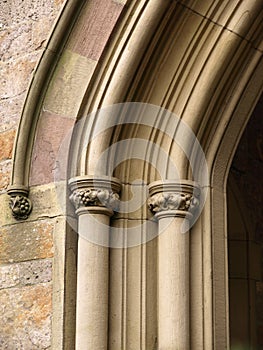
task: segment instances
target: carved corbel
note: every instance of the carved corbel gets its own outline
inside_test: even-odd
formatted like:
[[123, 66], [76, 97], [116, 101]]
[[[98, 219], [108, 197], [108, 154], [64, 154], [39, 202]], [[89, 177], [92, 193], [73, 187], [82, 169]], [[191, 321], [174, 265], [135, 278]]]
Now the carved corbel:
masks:
[[22, 188], [14, 187], [10, 186], [7, 191], [8, 195], [10, 196], [10, 200], [9, 205], [12, 211], [12, 214], [16, 220], [23, 220], [27, 219], [30, 214], [32, 210], [32, 204], [29, 198], [28, 197], [28, 192], [29, 192], [27, 188]]

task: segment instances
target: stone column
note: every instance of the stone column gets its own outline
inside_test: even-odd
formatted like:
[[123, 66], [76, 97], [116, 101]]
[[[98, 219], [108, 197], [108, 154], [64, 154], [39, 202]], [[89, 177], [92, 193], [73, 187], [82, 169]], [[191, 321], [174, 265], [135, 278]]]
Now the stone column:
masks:
[[76, 350], [106, 350], [108, 341], [108, 309], [109, 249], [110, 217], [118, 205], [118, 193], [120, 189], [120, 183], [117, 179], [108, 177], [100, 178], [96, 178], [87, 176], [70, 179], [69, 184], [72, 192], [70, 198], [74, 205], [78, 216], [78, 255], [77, 278], [77, 295], [76, 318]]
[[189, 309], [189, 221], [192, 217], [192, 212], [199, 202], [197, 198], [199, 191], [197, 187], [190, 181], [185, 181], [180, 183], [171, 181], [158, 181], [153, 183], [149, 187], [150, 198], [149, 201], [149, 206], [158, 221], [158, 296], [158, 349], [163, 350], [188, 350], [190, 346]]

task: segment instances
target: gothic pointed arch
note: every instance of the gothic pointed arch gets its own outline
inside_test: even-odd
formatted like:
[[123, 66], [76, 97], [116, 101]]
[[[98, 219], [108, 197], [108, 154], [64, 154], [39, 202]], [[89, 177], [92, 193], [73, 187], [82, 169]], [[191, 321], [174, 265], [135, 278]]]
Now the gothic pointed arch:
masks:
[[[229, 347], [228, 320], [227, 256], [225, 237], [227, 230], [225, 223], [226, 215], [225, 187], [229, 167], [241, 134], [262, 91], [263, 64], [262, 59], [262, 1], [245, 2], [241, 1], [170, 1], [118, 1], [108, 1], [66, 2], [70, 19], [59, 21], [61, 39], [53, 39], [59, 49], [48, 49], [39, 67], [47, 65], [47, 69], [33, 80], [26, 103], [20, 129], [26, 124], [25, 133], [19, 132], [14, 155], [14, 167], [12, 181], [9, 192], [11, 196], [26, 195], [29, 186], [51, 183], [54, 179], [55, 164], [60, 144], [70, 130], [74, 132], [69, 148], [70, 166], [63, 175], [63, 180], [69, 180], [75, 197], [75, 182], [80, 180], [82, 188], [90, 192], [90, 179], [95, 176], [107, 193], [110, 183], [114, 183], [117, 193], [121, 183], [123, 199], [130, 190], [130, 183], [136, 175], [147, 184], [160, 180], [160, 174], [149, 166], [151, 160], [156, 159], [156, 165], [162, 162], [162, 150], [175, 162], [179, 177], [187, 188], [188, 181], [199, 179], [199, 187], [208, 193], [200, 218], [191, 229], [189, 274], [190, 282], [188, 304], [192, 306], [189, 318], [190, 348], [220, 349]], [[119, 255], [111, 254], [112, 260], [106, 270], [113, 278], [109, 283], [110, 299], [103, 302], [109, 306], [109, 330], [104, 331], [104, 342], [113, 350], [115, 345], [129, 347], [131, 342], [144, 349], [153, 348], [158, 341], [158, 321], [156, 308], [151, 309], [149, 304], [157, 303], [157, 271], [156, 260], [158, 245], [155, 241], [150, 247], [139, 248]], [[134, 140], [140, 137], [146, 142], [147, 152], [142, 154], [142, 162], [135, 162], [129, 157], [130, 148], [111, 174], [104, 162], [98, 170], [96, 161], [104, 151], [111, 148], [110, 159], [118, 155], [119, 149], [114, 149], [114, 145], [127, 139]], [[127, 104], [139, 103], [141, 108], [135, 119], [121, 120], [125, 116]], [[120, 104], [124, 106], [115, 117], [115, 122], [102, 116], [107, 107]], [[203, 184], [203, 164], [196, 155], [196, 138], [200, 144], [206, 160], [208, 174]], [[128, 221], [137, 220], [137, 216], [116, 218], [111, 223], [125, 229]], [[151, 116], [151, 125], [145, 121], [144, 109], [146, 105], [157, 106], [157, 112]], [[174, 173], [170, 163], [164, 162], [165, 180], [174, 181]], [[139, 219], [153, 217], [146, 205], [139, 211]], [[103, 209], [99, 208], [94, 215], [112, 215], [112, 211], [105, 204]], [[183, 137], [184, 151], [174, 140], [174, 136]], [[186, 125], [196, 137], [182, 133], [182, 125]], [[120, 296], [120, 306], [115, 302], [113, 292]], [[162, 110], [168, 111], [169, 117], [163, 119]], [[119, 280], [114, 274], [117, 270], [123, 278]], [[154, 154], [152, 145], [157, 145], [158, 151]], [[147, 270], [152, 276], [152, 283], [147, 277]], [[101, 130], [102, 125], [103, 134], [96, 134], [96, 130]], [[109, 261], [103, 252], [103, 262]], [[78, 120], [81, 127], [73, 127]], [[96, 206], [97, 198], [90, 201]], [[73, 212], [68, 200], [66, 205]], [[64, 186], [65, 198], [68, 189]], [[119, 179], [108, 179], [113, 176]]]

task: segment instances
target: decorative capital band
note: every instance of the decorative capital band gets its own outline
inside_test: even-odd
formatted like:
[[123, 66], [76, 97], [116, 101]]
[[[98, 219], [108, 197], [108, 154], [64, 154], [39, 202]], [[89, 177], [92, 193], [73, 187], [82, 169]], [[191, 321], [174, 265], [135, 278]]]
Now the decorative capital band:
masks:
[[155, 213], [162, 211], [173, 210], [187, 211], [191, 211], [195, 209], [198, 205], [199, 201], [193, 196], [189, 194], [181, 193], [160, 193], [151, 197], [148, 202], [149, 207], [152, 212]]
[[32, 210], [32, 204], [30, 200], [27, 196], [29, 191], [26, 187], [22, 187], [10, 186], [7, 191], [10, 197], [10, 200], [9, 205], [12, 211], [13, 216], [18, 220], [23, 220], [27, 219], [30, 214]]
[[70, 199], [73, 204], [75, 207], [75, 209], [79, 209], [81, 207], [95, 206], [99, 206], [106, 207], [114, 211], [118, 209], [119, 205], [119, 195], [116, 193], [114, 193], [104, 189], [82, 189], [80, 190], [76, 190], [70, 195]]
[[118, 193], [120, 190], [121, 185], [118, 179], [106, 177], [98, 178], [87, 176], [73, 178], [69, 181], [69, 185], [72, 192], [70, 196], [70, 199], [74, 206], [77, 212], [82, 208], [96, 207], [100, 207], [109, 209], [110, 211], [114, 211], [118, 210], [119, 204], [119, 197]]
[[149, 186], [150, 197], [148, 201], [148, 205], [153, 214], [159, 214], [163, 212], [173, 211], [175, 216], [182, 216], [185, 212], [185, 216], [193, 214], [199, 205], [199, 199], [200, 191], [197, 185], [189, 181], [181, 182], [181, 183], [169, 181], [162, 182], [160, 181], [156, 181]]

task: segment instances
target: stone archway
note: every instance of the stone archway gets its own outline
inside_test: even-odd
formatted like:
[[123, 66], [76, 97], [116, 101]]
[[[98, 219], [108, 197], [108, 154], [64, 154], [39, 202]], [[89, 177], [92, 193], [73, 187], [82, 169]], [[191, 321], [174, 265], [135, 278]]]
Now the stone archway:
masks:
[[[19, 134], [14, 161], [15, 165], [9, 195], [28, 194], [28, 186], [50, 185], [53, 179], [52, 166], [47, 170], [48, 174], [43, 180], [29, 175], [40, 174], [46, 162], [36, 161], [32, 155], [38, 155], [38, 161], [47, 152], [49, 156], [57, 151], [57, 143], [52, 150], [37, 146], [40, 140], [50, 140], [50, 129], [65, 130], [78, 119], [106, 106], [124, 102], [135, 101], [157, 105], [174, 113], [193, 130], [204, 150], [207, 160], [209, 172], [209, 183], [205, 185], [209, 194], [201, 218], [191, 230], [190, 242], [183, 247], [190, 252], [190, 289], [180, 273], [182, 287], [176, 302], [187, 294], [181, 314], [186, 326], [181, 333], [175, 316], [168, 320], [170, 330], [176, 328], [185, 344], [183, 349], [223, 349], [228, 347], [228, 284], [227, 271], [225, 187], [229, 164], [241, 133], [262, 90], [262, 28], [260, 24], [262, 5], [261, 0], [246, 4], [242, 1], [227, 2], [207, 0], [200, 5], [198, 1], [126, 1], [109, 1], [111, 11], [103, 11], [104, 0], [85, 2], [77, 19], [72, 7], [73, 1], [66, 2], [73, 11], [58, 34], [63, 34], [61, 44], [55, 54], [55, 60], [46, 60], [54, 49], [51, 45], [39, 66], [41, 84], [32, 84], [25, 107], [21, 125], [24, 132]], [[145, 286], [149, 264], [153, 269], [153, 290], [159, 277], [156, 272], [157, 253], [149, 261], [144, 247], [135, 252], [124, 253], [108, 268], [108, 252], [93, 252], [103, 259], [97, 264], [97, 272], [103, 270], [103, 274], [94, 274], [95, 283], [90, 298], [88, 308], [89, 315], [77, 321], [99, 319], [94, 334], [104, 333], [91, 347], [106, 349], [108, 338], [112, 338], [111, 349], [149, 349], [146, 336], [150, 335], [151, 346], [157, 346], [161, 333], [162, 346], [173, 347], [178, 346], [176, 335], [165, 331], [165, 317], [168, 308], [165, 304], [166, 290], [170, 288], [168, 302], [172, 303], [175, 299], [170, 287], [160, 285], [163, 314], [159, 320], [155, 311], [150, 326], [145, 315], [153, 300], [157, 304], [156, 292], [146, 291]], [[54, 279], [54, 323], [54, 345], [57, 349], [74, 347], [75, 325], [72, 319], [67, 323], [68, 310], [75, 307], [75, 295], [71, 291], [75, 273], [75, 256], [68, 258], [75, 248], [75, 243], [57, 240], [60, 235], [55, 235], [57, 251], [54, 269], [60, 272]], [[95, 142], [81, 159], [73, 157], [73, 171], [69, 177], [77, 177], [87, 194], [98, 156], [105, 149], [125, 136], [125, 130], [108, 128], [100, 142]], [[150, 132], [148, 141], [152, 141], [169, 150], [169, 155], [177, 161], [179, 172], [186, 190], [192, 177], [189, 161], [173, 142], [162, 137], [161, 133]], [[101, 12], [113, 14], [106, 35], [108, 46], [96, 28], [88, 33], [103, 39], [93, 63], [94, 41], [86, 40], [87, 32], [83, 23], [88, 24], [93, 12], [101, 22]], [[101, 285], [105, 276], [117, 272], [124, 278], [118, 278], [118, 287], [122, 293], [116, 301], [113, 287], [111, 300], [108, 304], [108, 286], [102, 290], [102, 304], [97, 300], [96, 285]], [[166, 265], [172, 287], [176, 285], [176, 260], [169, 249], [174, 245], [167, 245], [161, 250], [164, 259], [167, 247], [171, 261]], [[84, 129], [72, 144], [73, 152], [78, 156], [82, 141], [90, 141], [88, 125], [84, 125]], [[123, 186], [137, 167], [131, 162], [118, 173]], [[93, 201], [94, 213], [107, 223], [111, 212]], [[168, 183], [174, 180], [169, 167], [163, 186], [178, 194], [177, 183]], [[77, 350], [91, 343], [87, 327], [83, 332]], [[80, 279], [93, 287], [83, 263], [79, 268]], [[116, 311], [109, 335], [107, 330], [108, 308]], [[105, 191], [112, 179], [98, 178]], [[133, 139], [140, 130], [135, 127], [128, 130], [129, 137]], [[64, 182], [63, 194], [69, 207], [67, 186]], [[101, 5], [100, 11], [89, 7], [90, 3]], [[147, 185], [159, 179], [152, 173]], [[193, 166], [202, 171], [201, 167], [196, 158]], [[70, 183], [74, 198], [75, 182], [71, 179]], [[193, 150], [193, 143], [186, 139], [189, 150]], [[93, 125], [100, 124], [101, 120], [98, 114]], [[36, 197], [32, 190], [30, 195], [34, 202]], [[63, 227], [62, 237], [68, 229]], [[156, 189], [152, 183], [153, 196]], [[177, 310], [173, 306], [173, 317]], [[120, 20], [116, 23], [121, 12]]]

